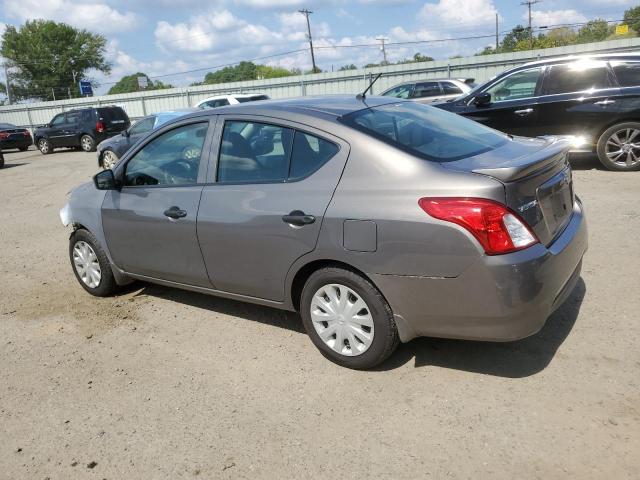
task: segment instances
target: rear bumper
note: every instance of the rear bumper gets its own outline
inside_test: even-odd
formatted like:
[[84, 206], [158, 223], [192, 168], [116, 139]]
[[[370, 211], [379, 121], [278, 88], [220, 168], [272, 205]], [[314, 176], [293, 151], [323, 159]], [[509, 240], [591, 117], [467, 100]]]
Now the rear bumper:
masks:
[[414, 277], [390, 275], [372, 275], [372, 279], [388, 300], [396, 318], [401, 339], [405, 342], [419, 336], [427, 336], [492, 341], [512, 341], [532, 335], [541, 329], [552, 312], [562, 304], [572, 292], [580, 276], [582, 259], [588, 244], [586, 223], [580, 201], [576, 200], [571, 221], [560, 236], [549, 247], [539, 244], [525, 250], [501, 256], [483, 256], [461, 275], [455, 278]]
[[18, 148], [23, 148], [28, 147], [33, 144], [33, 139], [29, 136], [30, 137], [24, 137], [24, 139], [10, 139], [0, 141], [0, 148], [5, 149], [3, 150]]

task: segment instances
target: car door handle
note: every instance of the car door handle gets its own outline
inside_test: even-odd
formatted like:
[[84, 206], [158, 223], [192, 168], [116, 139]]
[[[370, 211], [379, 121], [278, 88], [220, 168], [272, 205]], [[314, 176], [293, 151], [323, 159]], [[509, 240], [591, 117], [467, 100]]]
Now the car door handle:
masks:
[[307, 215], [303, 212], [299, 210], [295, 210], [286, 215], [283, 216], [282, 219], [284, 222], [294, 226], [302, 226], [314, 223], [316, 219], [311, 215]]
[[526, 108], [528, 109], [516, 110], [514, 113], [519, 116], [525, 116], [530, 114], [534, 111], [533, 110], [532, 108]]
[[606, 99], [604, 100], [598, 101], [593, 104], [597, 105], [607, 105], [615, 103], [615, 100]]
[[172, 206], [164, 211], [164, 215], [172, 219], [176, 219], [183, 218], [187, 216], [187, 211], [183, 210], [176, 206]]

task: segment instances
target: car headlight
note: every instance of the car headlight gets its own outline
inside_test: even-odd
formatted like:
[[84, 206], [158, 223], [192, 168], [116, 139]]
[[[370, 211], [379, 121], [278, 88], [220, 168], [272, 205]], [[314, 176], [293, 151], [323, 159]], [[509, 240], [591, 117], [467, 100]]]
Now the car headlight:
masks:
[[69, 203], [67, 203], [60, 211], [59, 213], [62, 224], [66, 227], [67, 226], [71, 223], [71, 213]]

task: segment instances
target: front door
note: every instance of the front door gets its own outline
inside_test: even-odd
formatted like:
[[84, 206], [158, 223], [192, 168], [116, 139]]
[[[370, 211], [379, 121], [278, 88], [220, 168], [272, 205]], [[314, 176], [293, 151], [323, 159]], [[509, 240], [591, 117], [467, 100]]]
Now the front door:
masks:
[[462, 114], [474, 120], [496, 129], [510, 134], [526, 136], [536, 136], [544, 133], [537, 126], [538, 110], [538, 101], [537, 96], [542, 80], [543, 67], [534, 67], [534, 68], [518, 71], [499, 80], [482, 91], [491, 95], [491, 100], [489, 104], [476, 106], [473, 102], [466, 107]]
[[217, 290], [277, 301], [284, 300], [284, 284], [287, 273], [294, 261], [315, 248], [324, 215], [342, 173], [349, 151], [348, 144], [323, 132], [279, 120], [257, 122], [236, 117], [219, 124], [217, 138], [221, 139], [216, 173], [212, 172], [211, 183], [204, 188], [198, 216], [198, 234], [208, 273]]
[[171, 126], [161, 130], [142, 146], [116, 170], [116, 176], [122, 179], [123, 185], [120, 191], [108, 191], [102, 206], [103, 226], [108, 247], [115, 264], [126, 272], [191, 285], [210, 287], [197, 237], [196, 219], [205, 176], [210, 141], [209, 130], [209, 120], [201, 120], [176, 126]]
[[63, 113], [55, 116], [50, 123], [46, 131], [50, 143], [52, 147], [58, 147], [64, 145], [64, 139], [66, 135], [64, 127], [65, 127], [65, 114]]

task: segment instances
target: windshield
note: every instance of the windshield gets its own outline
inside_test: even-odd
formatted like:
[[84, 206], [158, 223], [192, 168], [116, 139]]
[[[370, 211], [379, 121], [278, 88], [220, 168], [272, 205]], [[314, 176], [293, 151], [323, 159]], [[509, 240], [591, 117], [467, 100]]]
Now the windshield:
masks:
[[446, 111], [413, 102], [403, 102], [364, 109], [342, 116], [340, 121], [367, 134], [417, 156], [433, 161], [442, 162], [452, 161], [490, 151], [508, 142], [507, 136], [476, 122]]

